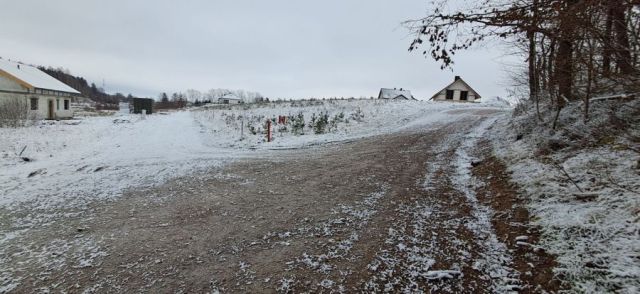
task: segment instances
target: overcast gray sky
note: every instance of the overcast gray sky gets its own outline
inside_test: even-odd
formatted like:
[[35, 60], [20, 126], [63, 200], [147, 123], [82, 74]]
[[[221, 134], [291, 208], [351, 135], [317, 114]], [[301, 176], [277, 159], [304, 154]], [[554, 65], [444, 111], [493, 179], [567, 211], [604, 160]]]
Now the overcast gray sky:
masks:
[[338, 0], [307, 1], [293, 0], [195, 0], [191, 1], [123, 0], [100, 1], [96, 0], [21, 0], [4, 2], [0, 15], [0, 57], [35, 64], [68, 68], [73, 74], [83, 76], [99, 85], [105, 79], [107, 90], [156, 97], [161, 91], [172, 92], [192, 88], [204, 91], [211, 88], [249, 89], [273, 98], [376, 96], [381, 87], [409, 88], [418, 99], [427, 99], [453, 79], [453, 75], [460, 75], [485, 97], [504, 95], [503, 53], [495, 48], [478, 49], [457, 55], [455, 72], [439, 70], [439, 65], [417, 53], [409, 53], [407, 49], [412, 39], [407, 30], [400, 26], [402, 21], [426, 15], [427, 0], [362, 0], [358, 1]]

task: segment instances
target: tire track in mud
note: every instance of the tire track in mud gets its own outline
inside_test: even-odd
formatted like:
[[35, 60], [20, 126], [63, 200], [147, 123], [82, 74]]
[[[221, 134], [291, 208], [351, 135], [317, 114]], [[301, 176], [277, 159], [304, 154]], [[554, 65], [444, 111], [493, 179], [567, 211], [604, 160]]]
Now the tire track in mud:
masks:
[[414, 203], [402, 204], [396, 210], [398, 214], [408, 216], [403, 221], [390, 226], [388, 236], [385, 242], [388, 246], [377, 254], [375, 259], [367, 266], [373, 273], [365, 283], [363, 288], [368, 291], [383, 292], [420, 292], [424, 291], [453, 293], [468, 292], [504, 293], [519, 289], [518, 273], [510, 267], [512, 260], [505, 245], [498, 241], [491, 224], [492, 213], [489, 208], [479, 204], [475, 196], [475, 189], [483, 184], [470, 175], [472, 158], [467, 152], [472, 152], [477, 139], [493, 120], [476, 120], [472, 125], [478, 125], [471, 133], [461, 136], [463, 131], [459, 129], [443, 139], [433, 152], [437, 154], [427, 165], [427, 170], [422, 190]]

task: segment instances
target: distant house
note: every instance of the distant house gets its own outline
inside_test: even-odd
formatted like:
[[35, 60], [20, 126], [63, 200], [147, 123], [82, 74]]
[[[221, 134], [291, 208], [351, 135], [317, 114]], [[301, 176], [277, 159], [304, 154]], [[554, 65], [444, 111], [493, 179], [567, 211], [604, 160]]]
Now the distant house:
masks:
[[382, 88], [379, 93], [378, 99], [392, 99], [411, 100], [415, 100], [410, 91], [406, 90], [403, 90], [401, 87], [399, 90], [395, 88], [394, 89]]
[[472, 88], [459, 76], [455, 76], [454, 81], [446, 87], [434, 95], [431, 99], [435, 101], [445, 101], [468, 102], [475, 102], [481, 99], [481, 96]]
[[24, 99], [28, 104], [29, 112], [33, 114], [36, 119], [52, 119], [69, 118], [73, 117], [73, 111], [71, 107], [71, 102], [72, 98], [79, 96], [80, 92], [70, 87], [35, 67], [6, 60], [0, 58], [0, 105], [4, 100], [15, 99]]
[[242, 103], [242, 99], [233, 94], [227, 94], [222, 97], [218, 99], [218, 102], [222, 104], [238, 104]]

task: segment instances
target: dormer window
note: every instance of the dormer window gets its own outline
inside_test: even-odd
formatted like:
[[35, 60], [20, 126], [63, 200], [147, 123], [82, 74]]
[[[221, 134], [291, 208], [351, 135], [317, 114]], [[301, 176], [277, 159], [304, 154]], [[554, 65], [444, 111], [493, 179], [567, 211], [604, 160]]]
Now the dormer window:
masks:
[[454, 98], [454, 90], [446, 90], [446, 99], [451, 100], [455, 99]]
[[461, 91], [460, 96], [460, 100], [466, 101], [467, 99], [468, 101], [468, 93], [470, 92], [466, 91]]

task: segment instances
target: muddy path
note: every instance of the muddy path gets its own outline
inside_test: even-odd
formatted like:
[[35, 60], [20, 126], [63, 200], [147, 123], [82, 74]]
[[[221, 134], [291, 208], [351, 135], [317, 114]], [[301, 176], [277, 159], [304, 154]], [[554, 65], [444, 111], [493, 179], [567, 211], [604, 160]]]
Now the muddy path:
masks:
[[[532, 293], [555, 289], [550, 270], [554, 260], [535, 248], [535, 230], [528, 227], [528, 216], [520, 205], [513, 226], [504, 225], [505, 210], [521, 202], [512, 186], [499, 185], [509, 181], [504, 169], [491, 154], [489, 145], [481, 142], [481, 129], [490, 127], [494, 113], [483, 111], [474, 113], [457, 123], [309, 149], [284, 151], [270, 159], [240, 161], [224, 168], [195, 176], [179, 178], [157, 188], [129, 193], [114, 203], [94, 205], [91, 216], [74, 218], [30, 233], [29, 243], [16, 244], [2, 257], [16, 264], [22, 278], [15, 292], [53, 291], [114, 293], [127, 292], [167, 293], [256, 292], [397, 292], [488, 293], [516, 291]], [[36, 249], [48, 246], [62, 246], [60, 263], [49, 262], [54, 256], [20, 256], [20, 245]]]

